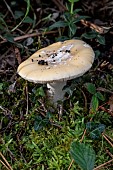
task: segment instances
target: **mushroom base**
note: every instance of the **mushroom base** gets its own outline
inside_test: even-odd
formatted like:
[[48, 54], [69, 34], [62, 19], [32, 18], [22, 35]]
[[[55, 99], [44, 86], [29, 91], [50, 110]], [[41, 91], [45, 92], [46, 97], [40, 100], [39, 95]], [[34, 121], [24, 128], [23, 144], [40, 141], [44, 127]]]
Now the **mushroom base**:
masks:
[[47, 83], [47, 87], [48, 89], [47, 93], [51, 101], [55, 104], [57, 104], [58, 101], [62, 101], [64, 97], [65, 92], [62, 90], [63, 88], [66, 84], [66, 82], [58, 81], [57, 82], [49, 83]]

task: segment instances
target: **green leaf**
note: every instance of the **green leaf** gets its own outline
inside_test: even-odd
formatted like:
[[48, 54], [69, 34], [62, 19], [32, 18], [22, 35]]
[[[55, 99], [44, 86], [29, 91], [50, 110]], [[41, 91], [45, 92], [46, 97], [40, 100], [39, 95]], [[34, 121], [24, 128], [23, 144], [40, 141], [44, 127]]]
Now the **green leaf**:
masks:
[[34, 23], [34, 20], [32, 19], [28, 16], [24, 19], [23, 23]]
[[44, 97], [45, 95], [44, 91], [42, 86], [40, 87], [35, 91], [35, 95], [38, 96]]
[[8, 27], [4, 19], [3, 13], [2, 15], [0, 12], [0, 28], [3, 29], [4, 29], [4, 25], [7, 29], [8, 31]]
[[87, 90], [92, 94], [95, 94], [96, 92], [96, 88], [94, 84], [90, 83], [86, 83], [85, 85]]
[[5, 39], [6, 37], [7, 41], [9, 41], [11, 43], [15, 44], [17, 47], [22, 48], [23, 48], [22, 44], [15, 42], [14, 39], [16, 35], [13, 35], [9, 33], [6, 33], [4, 36]]
[[44, 127], [49, 123], [49, 119], [45, 118], [43, 120], [41, 116], [37, 116], [34, 123], [34, 130], [36, 131], [40, 130]]
[[75, 9], [73, 12], [73, 14], [77, 14], [79, 12], [83, 10], [81, 9]]
[[102, 101], [104, 101], [105, 100], [103, 95], [99, 92], [98, 92], [94, 95], [96, 95], [96, 97]]
[[51, 30], [55, 28], [66, 27], [67, 25], [68, 24], [64, 21], [59, 21], [57, 22], [56, 22], [48, 28], [50, 29], [48, 30]]
[[5, 39], [6, 37], [7, 41], [8, 41], [12, 43], [14, 43], [14, 36], [12, 34], [8, 33], [7, 32], [4, 36]]
[[93, 112], [97, 111], [99, 104], [98, 97], [97, 99], [96, 95], [93, 95], [92, 97], [91, 104], [91, 108]]
[[105, 38], [103, 36], [99, 35], [97, 36], [97, 40], [100, 44], [105, 45]]
[[0, 83], [0, 91], [3, 90], [3, 83]]
[[90, 18], [87, 16], [77, 16], [79, 17], [75, 18], [76, 19], [72, 22], [76, 23], [82, 20], [83, 19]]
[[87, 145], [83, 144], [85, 143], [73, 142], [71, 145], [71, 147], [70, 152], [72, 157], [77, 164], [79, 164], [80, 167], [84, 170], [92, 170], [94, 169], [95, 159], [95, 152], [91, 146]]
[[94, 139], [98, 139], [103, 131], [105, 130], [105, 125], [103, 124], [91, 122], [89, 122], [86, 124], [86, 128], [89, 133], [91, 138]]
[[69, 2], [74, 3], [80, 1], [78, 0], [68, 0]]
[[5, 29], [4, 24], [3, 26], [0, 22], [0, 30], [4, 30]]
[[56, 37], [56, 42], [61, 41], [69, 40], [69, 37], [65, 36], [61, 36], [57, 38]]
[[88, 33], [81, 34], [83, 35], [81, 36], [87, 39], [92, 39], [97, 37], [97, 34], [94, 32], [90, 32]]
[[71, 96], [72, 96], [73, 92], [73, 90], [69, 87], [67, 87], [64, 89], [65, 93], [66, 93]]
[[23, 16], [25, 14], [21, 11], [15, 11], [15, 14], [14, 12], [15, 19], [17, 19]]
[[69, 36], [70, 38], [74, 36], [76, 32], [77, 28], [75, 24], [74, 23], [70, 23], [69, 28]]
[[101, 54], [99, 50], [96, 50], [95, 53], [95, 58], [97, 59], [99, 56]]

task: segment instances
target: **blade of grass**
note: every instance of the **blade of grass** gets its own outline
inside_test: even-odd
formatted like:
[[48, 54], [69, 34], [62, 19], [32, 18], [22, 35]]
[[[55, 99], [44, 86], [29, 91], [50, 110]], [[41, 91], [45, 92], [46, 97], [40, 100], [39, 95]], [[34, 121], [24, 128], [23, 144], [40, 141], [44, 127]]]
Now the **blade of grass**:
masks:
[[11, 14], [13, 18], [15, 18], [13, 13], [10, 7], [5, 0], [3, 0], [8, 9]]
[[11, 31], [12, 32], [18, 28], [22, 23], [28, 14], [29, 13], [30, 5], [30, 0], [26, 0], [27, 4], [27, 7], [26, 12], [24, 17], [20, 22], [17, 26], [16, 24], [16, 28], [15, 26]]

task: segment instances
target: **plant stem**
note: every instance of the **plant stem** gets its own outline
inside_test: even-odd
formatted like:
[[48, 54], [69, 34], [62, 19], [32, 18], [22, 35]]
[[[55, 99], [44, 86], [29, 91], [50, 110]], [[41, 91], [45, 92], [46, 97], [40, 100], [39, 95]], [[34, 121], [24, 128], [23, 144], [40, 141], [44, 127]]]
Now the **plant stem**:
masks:
[[73, 12], [74, 2], [71, 2], [71, 12], [70, 10], [71, 14], [73, 14]]

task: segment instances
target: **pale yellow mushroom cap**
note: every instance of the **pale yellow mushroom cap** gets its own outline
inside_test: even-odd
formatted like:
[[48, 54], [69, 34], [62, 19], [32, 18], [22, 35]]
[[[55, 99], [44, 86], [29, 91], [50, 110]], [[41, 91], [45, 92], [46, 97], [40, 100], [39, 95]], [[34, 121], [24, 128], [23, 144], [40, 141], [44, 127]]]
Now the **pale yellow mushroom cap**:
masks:
[[94, 52], [92, 48], [82, 40], [76, 40], [72, 39], [74, 40], [67, 40], [63, 42], [57, 42], [53, 44], [39, 50], [26, 60], [20, 64], [17, 70], [18, 74], [23, 78], [31, 82], [40, 83], [44, 83], [58, 81], [63, 81], [72, 79], [81, 76], [90, 69], [94, 60]]

